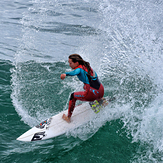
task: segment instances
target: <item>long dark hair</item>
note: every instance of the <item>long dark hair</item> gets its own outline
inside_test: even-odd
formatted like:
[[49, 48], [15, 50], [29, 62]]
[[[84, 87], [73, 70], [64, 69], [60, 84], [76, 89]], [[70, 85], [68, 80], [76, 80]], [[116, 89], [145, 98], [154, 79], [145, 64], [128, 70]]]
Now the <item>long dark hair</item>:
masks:
[[87, 68], [88, 72], [88, 75], [91, 76], [91, 70], [90, 63], [83, 60], [83, 58], [78, 54], [71, 54], [69, 57], [70, 60], [71, 58], [74, 63], [78, 62], [80, 64], [78, 65], [83, 65]]

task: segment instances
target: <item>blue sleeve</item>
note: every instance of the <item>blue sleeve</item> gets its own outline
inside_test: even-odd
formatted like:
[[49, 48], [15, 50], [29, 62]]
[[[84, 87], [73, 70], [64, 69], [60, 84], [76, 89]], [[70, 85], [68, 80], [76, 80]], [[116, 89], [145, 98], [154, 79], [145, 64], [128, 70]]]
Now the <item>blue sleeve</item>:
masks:
[[74, 71], [68, 72], [65, 73], [67, 77], [68, 76], [74, 76], [80, 74], [80, 68], [75, 69]]

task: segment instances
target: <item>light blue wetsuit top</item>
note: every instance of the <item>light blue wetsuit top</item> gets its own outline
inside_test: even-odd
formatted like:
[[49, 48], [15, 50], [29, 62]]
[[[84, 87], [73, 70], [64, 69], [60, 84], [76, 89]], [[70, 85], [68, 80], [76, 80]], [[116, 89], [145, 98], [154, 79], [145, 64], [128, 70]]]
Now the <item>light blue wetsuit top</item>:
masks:
[[[82, 69], [81, 65], [78, 69], [78, 67], [73, 71], [64, 73], [67, 75], [65, 76], [73, 76], [78, 75], [76, 76], [80, 79], [79, 80], [86, 84], [90, 84], [87, 74], [89, 74], [83, 69]], [[94, 73], [94, 76], [91, 76], [92, 80], [96, 80], [97, 79], [97, 75], [95, 71]]]

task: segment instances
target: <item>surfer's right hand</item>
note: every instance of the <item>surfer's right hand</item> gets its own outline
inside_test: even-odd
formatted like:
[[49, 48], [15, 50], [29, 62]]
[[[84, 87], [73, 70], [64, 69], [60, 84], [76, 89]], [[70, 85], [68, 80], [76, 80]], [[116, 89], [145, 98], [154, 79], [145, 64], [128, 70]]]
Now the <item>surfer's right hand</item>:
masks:
[[66, 75], [67, 74], [61, 74], [60, 78], [63, 80], [65, 79]]

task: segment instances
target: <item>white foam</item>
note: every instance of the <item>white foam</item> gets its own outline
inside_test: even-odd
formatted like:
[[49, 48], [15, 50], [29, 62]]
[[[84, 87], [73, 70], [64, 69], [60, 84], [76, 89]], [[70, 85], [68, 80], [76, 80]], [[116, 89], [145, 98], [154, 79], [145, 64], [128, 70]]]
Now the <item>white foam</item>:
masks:
[[[54, 39], [51, 34], [41, 35], [38, 30], [42, 25], [41, 21], [46, 21], [46, 15], [43, 14], [47, 11], [48, 2], [36, 0], [34, 5], [25, 13], [22, 20], [23, 30], [22, 40], [20, 40], [20, 47], [16, 53], [15, 62], [16, 69], [12, 71], [12, 93], [11, 97], [14, 105], [18, 113], [21, 117], [23, 121], [31, 126], [35, 123], [36, 117], [40, 117], [40, 111], [36, 116], [31, 116], [28, 111], [24, 108], [22, 99], [19, 96], [19, 90], [22, 85], [20, 84], [22, 79], [16, 76], [22, 73], [17, 63], [32, 59], [36, 60], [38, 59], [51, 62], [52, 60], [56, 60], [58, 56], [62, 59], [66, 60], [68, 54], [75, 49], [86, 60], [90, 62], [92, 66], [101, 78], [104, 84], [106, 93], [111, 92], [111, 93], [115, 92], [119, 97], [119, 99], [110, 111], [110, 107], [107, 107], [106, 112], [98, 114], [97, 118], [93, 120], [85, 126], [82, 126], [75, 130], [69, 133], [75, 137], [79, 137], [84, 140], [93, 135], [103, 125], [108, 121], [121, 118], [127, 133], [132, 135], [133, 142], [147, 143], [150, 147], [146, 147], [147, 153], [143, 156], [139, 153], [137, 160], [143, 160], [148, 159], [146, 161], [155, 160], [151, 154], [157, 154], [157, 151], [163, 152], [163, 139], [162, 118], [163, 114], [162, 109], [163, 72], [162, 41], [162, 4], [154, 1], [125, 1], [95, 0], [98, 3], [100, 16], [97, 14], [101, 20], [92, 26], [100, 29], [99, 36], [83, 37], [82, 41], [76, 42], [79, 38], [74, 36], [72, 40], [68, 36], [56, 34]], [[70, 88], [74, 91], [81, 89], [82, 85], [72, 77], [72, 80], [63, 81], [64, 86], [60, 92], [60, 96], [66, 89]], [[37, 11], [40, 15], [39, 19], [36, 20], [30, 12]], [[43, 35], [46, 39], [48, 37], [48, 42], [43, 45], [39, 40]], [[67, 9], [69, 10], [68, 6], [60, 8], [60, 5], [56, 6], [53, 4], [56, 10], [57, 11]], [[92, 22], [86, 19], [85, 23], [91, 24]], [[52, 54], [48, 59], [47, 52]], [[30, 28], [31, 25], [35, 25], [35, 29]], [[135, 107], [137, 103], [139, 103], [139, 107]], [[47, 111], [46, 116], [51, 114]], [[66, 59], [64, 57], [65, 52], [66, 50]], [[49, 67], [47, 68], [47, 69], [50, 74]], [[66, 17], [62, 17], [64, 22], [65, 18]], [[39, 15], [35, 14], [36, 18]], [[70, 39], [73, 42], [69, 43]], [[53, 57], [54, 53], [57, 56]], [[52, 44], [53, 40], [55, 45]]]
[[[163, 78], [162, 67], [163, 63], [162, 50], [162, 23], [160, 15], [162, 15], [162, 4], [152, 1], [147, 2], [145, 1], [116, 1], [102, 0], [99, 6], [99, 9], [103, 18], [100, 28], [104, 33], [103, 37], [105, 41], [103, 47], [106, 47], [104, 51], [105, 54], [103, 58], [103, 65], [101, 66], [104, 79], [106, 80], [106, 76], [113, 76], [115, 82], [121, 99], [129, 99], [122, 102], [121, 101], [122, 107], [130, 106], [130, 109], [127, 109], [122, 119], [127, 133], [132, 135], [133, 142], [141, 142], [141, 144], [145, 150], [141, 151], [138, 150], [136, 155], [135, 153], [136, 162], [149, 162], [151, 161], [156, 162], [163, 158], [158, 157], [163, 151], [162, 114], [162, 102]], [[146, 153], [142, 156], [140, 152]]]

